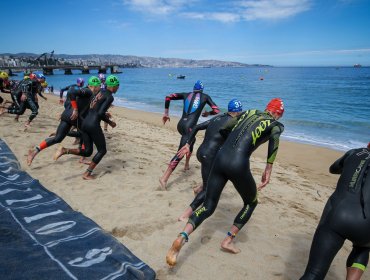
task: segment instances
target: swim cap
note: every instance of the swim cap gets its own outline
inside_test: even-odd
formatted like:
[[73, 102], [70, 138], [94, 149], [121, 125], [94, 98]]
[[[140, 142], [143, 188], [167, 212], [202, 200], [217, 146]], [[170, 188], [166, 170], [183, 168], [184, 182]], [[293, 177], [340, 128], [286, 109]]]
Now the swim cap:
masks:
[[281, 117], [283, 115], [284, 111], [284, 105], [283, 101], [279, 98], [274, 98], [268, 103], [265, 110], [270, 112], [275, 113]]
[[29, 75], [29, 78], [32, 80], [37, 79], [37, 78], [36, 74], [32, 73]]
[[102, 73], [101, 72], [98, 76], [98, 77], [101, 81], [105, 81], [106, 79], [105, 75]]
[[5, 72], [0, 72], [0, 78], [4, 79], [8, 79], [8, 74]]
[[241, 112], [242, 110], [242, 103], [237, 99], [232, 99], [228, 104], [228, 112]]
[[112, 87], [119, 86], [119, 81], [116, 76], [112, 75], [108, 76], [106, 80], [106, 84], [108, 87]]
[[199, 80], [194, 84], [193, 90], [196, 91], [203, 91], [204, 87], [202, 82]]
[[370, 149], [370, 141], [367, 146], [368, 149]]
[[99, 86], [101, 85], [101, 81], [95, 76], [91, 76], [88, 81], [88, 85], [91, 86]]
[[76, 81], [77, 85], [82, 86], [84, 85], [84, 79], [82, 78], [77, 78], [77, 83]]
[[39, 73], [40, 74], [35, 74], [37, 75], [37, 79], [46, 79], [46, 78], [43, 74]]

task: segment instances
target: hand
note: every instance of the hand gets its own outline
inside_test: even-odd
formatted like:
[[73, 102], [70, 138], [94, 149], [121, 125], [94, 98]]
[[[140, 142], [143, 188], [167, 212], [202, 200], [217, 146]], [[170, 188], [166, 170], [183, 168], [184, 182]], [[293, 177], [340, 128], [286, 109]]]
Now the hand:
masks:
[[187, 157], [190, 153], [190, 146], [189, 144], [185, 144], [177, 153], [177, 155], [179, 158], [183, 158], [186, 154]]
[[211, 114], [209, 112], [205, 111], [202, 113], [202, 117], [207, 117]]
[[21, 99], [22, 102], [26, 100], [27, 99], [27, 95], [26, 94], [22, 94]]
[[110, 121], [109, 124], [112, 128], [116, 127], [116, 123], [114, 121]]
[[59, 104], [62, 105], [64, 104], [64, 99], [63, 98], [59, 100]]
[[261, 182], [258, 187], [258, 191], [262, 190], [265, 186], [269, 183], [273, 165], [269, 163], [268, 162], [262, 176]]
[[72, 120], [76, 120], [78, 116], [78, 110], [76, 109], [74, 109], [70, 118]]
[[170, 117], [169, 116], [165, 114], [162, 118], [163, 124], [164, 124], [168, 121], [170, 121]]
[[47, 100], [47, 97], [43, 97], [44, 100]]
[[109, 112], [106, 112], [106, 116], [109, 120], [112, 116]]

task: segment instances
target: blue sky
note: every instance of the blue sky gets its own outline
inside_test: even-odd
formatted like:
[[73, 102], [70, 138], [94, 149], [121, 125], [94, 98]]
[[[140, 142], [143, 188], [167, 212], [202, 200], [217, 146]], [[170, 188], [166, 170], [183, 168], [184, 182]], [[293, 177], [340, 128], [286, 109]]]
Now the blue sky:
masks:
[[13, 53], [24, 52], [42, 53], [54, 50], [56, 54], [113, 54], [196, 59], [213, 59], [242, 62], [252, 64], [267, 64], [277, 66], [351, 66], [357, 63], [370, 66], [370, 0], [234, 0], [226, 1], [192, 0], [63, 0], [55, 1], [47, 0], [29, 1], [14, 0], [1, 2], [1, 20], [7, 29], [3, 30], [0, 51]]

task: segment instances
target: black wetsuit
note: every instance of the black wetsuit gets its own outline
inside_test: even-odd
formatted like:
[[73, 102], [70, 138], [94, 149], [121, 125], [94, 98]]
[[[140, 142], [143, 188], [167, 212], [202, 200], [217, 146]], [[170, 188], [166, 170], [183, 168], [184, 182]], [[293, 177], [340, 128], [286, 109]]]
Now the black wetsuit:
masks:
[[253, 151], [259, 147], [264, 142], [269, 141], [268, 154], [267, 162], [272, 164], [276, 156], [279, 144], [279, 138], [285, 127], [273, 118], [269, 113], [256, 110], [248, 110], [239, 117], [228, 123], [226, 127], [220, 131], [227, 139], [216, 155], [206, 186], [206, 196], [202, 207], [193, 213], [188, 222], [192, 224], [195, 230], [205, 219], [212, 215], [217, 206], [221, 194], [224, 187], [228, 180], [232, 182], [234, 186], [243, 200], [244, 206], [234, 220], [234, 224], [239, 230], [243, 227], [249, 219], [253, 212], [257, 204], [257, 191], [256, 184], [251, 173], [249, 159]]
[[353, 244], [353, 249], [347, 260], [347, 267], [355, 267], [363, 269], [367, 266], [369, 256], [370, 244], [370, 149], [364, 148], [351, 150], [331, 165], [330, 172], [334, 174], [341, 174], [335, 191], [330, 197], [325, 207], [319, 224], [314, 235], [307, 267], [305, 273], [301, 279], [305, 280], [312, 279], [323, 279], [328, 271], [332, 261], [346, 239], [350, 240]]
[[70, 103], [70, 98], [69, 96], [70, 92], [79, 90], [81, 87], [80, 88], [77, 84], [74, 84], [67, 86], [61, 89], [60, 92], [60, 99], [64, 98], [63, 97], [64, 92], [67, 91], [66, 98], [66, 102], [65, 100], [64, 107], [67, 108], [68, 106], [69, 101]]
[[18, 85], [19, 91], [18, 89], [18, 94], [15, 99], [19, 98], [19, 95], [25, 94], [26, 96], [26, 100], [24, 101], [20, 101], [19, 106], [20, 107], [12, 107], [8, 109], [8, 113], [12, 114], [23, 115], [25, 111], [28, 107], [32, 112], [30, 116], [29, 117], [29, 122], [31, 122], [37, 115], [39, 106], [37, 100], [37, 94], [38, 94], [43, 97], [41, 93], [41, 91], [42, 87], [40, 82], [39, 81], [27, 79], [28, 80], [24, 80]]
[[[54, 137], [46, 139], [45, 141], [41, 143], [38, 149], [41, 150], [45, 148], [61, 142], [68, 135], [73, 125], [79, 129], [81, 125], [84, 118], [86, 117], [90, 103], [93, 93], [88, 87], [82, 88], [78, 88], [72, 87], [68, 92], [68, 103], [66, 100], [67, 107], [64, 111], [61, 116], [61, 120]], [[78, 118], [75, 120], [70, 120], [74, 109], [72, 104], [76, 104], [73, 106], [77, 106], [78, 112]]]
[[[187, 93], [174, 93], [170, 95], [166, 96], [165, 103], [165, 109], [169, 109], [170, 101], [173, 100], [184, 100], [183, 113], [181, 118], [178, 123], [177, 128], [178, 132], [182, 135], [178, 149], [184, 146], [187, 140], [189, 131], [195, 126], [206, 104], [210, 106], [212, 110], [210, 113], [212, 115], [218, 114], [220, 112], [218, 107], [213, 101], [209, 95], [198, 91]], [[175, 169], [181, 159], [176, 154], [172, 159], [169, 166], [173, 169]], [[190, 151], [192, 152], [195, 141], [195, 137], [190, 146]]]
[[102, 120], [109, 123], [109, 119], [106, 115], [107, 111], [113, 102], [114, 98], [111, 92], [107, 89], [103, 89], [93, 97], [90, 103], [89, 109], [86, 117], [82, 123], [81, 129], [82, 137], [85, 148], [80, 150], [80, 155], [85, 157], [89, 157], [93, 151], [93, 145], [94, 143], [98, 151], [91, 161], [98, 164], [106, 153], [106, 144], [105, 137], [100, 124]]
[[225, 141], [225, 138], [218, 132], [222, 127], [227, 126], [227, 122], [234, 118], [227, 113], [220, 115], [216, 116], [209, 120], [200, 124], [196, 125], [190, 133], [187, 142], [190, 145], [195, 137], [195, 136], [199, 130], [206, 130], [203, 142], [199, 147], [197, 151], [197, 158], [201, 165], [201, 172], [203, 185], [204, 187], [202, 191], [197, 194], [193, 201], [190, 205], [193, 211], [199, 207], [204, 201], [205, 196], [206, 192], [205, 188], [208, 178], [213, 162], [214, 158], [218, 151]]

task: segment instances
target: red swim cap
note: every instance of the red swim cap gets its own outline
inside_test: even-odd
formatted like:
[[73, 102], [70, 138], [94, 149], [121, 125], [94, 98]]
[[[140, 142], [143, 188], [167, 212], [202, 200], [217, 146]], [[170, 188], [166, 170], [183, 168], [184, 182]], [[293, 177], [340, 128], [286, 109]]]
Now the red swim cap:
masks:
[[270, 112], [275, 113], [280, 116], [282, 116], [284, 112], [284, 105], [283, 101], [279, 98], [274, 98], [268, 103], [265, 110]]
[[367, 146], [368, 149], [370, 149], [370, 141]]

